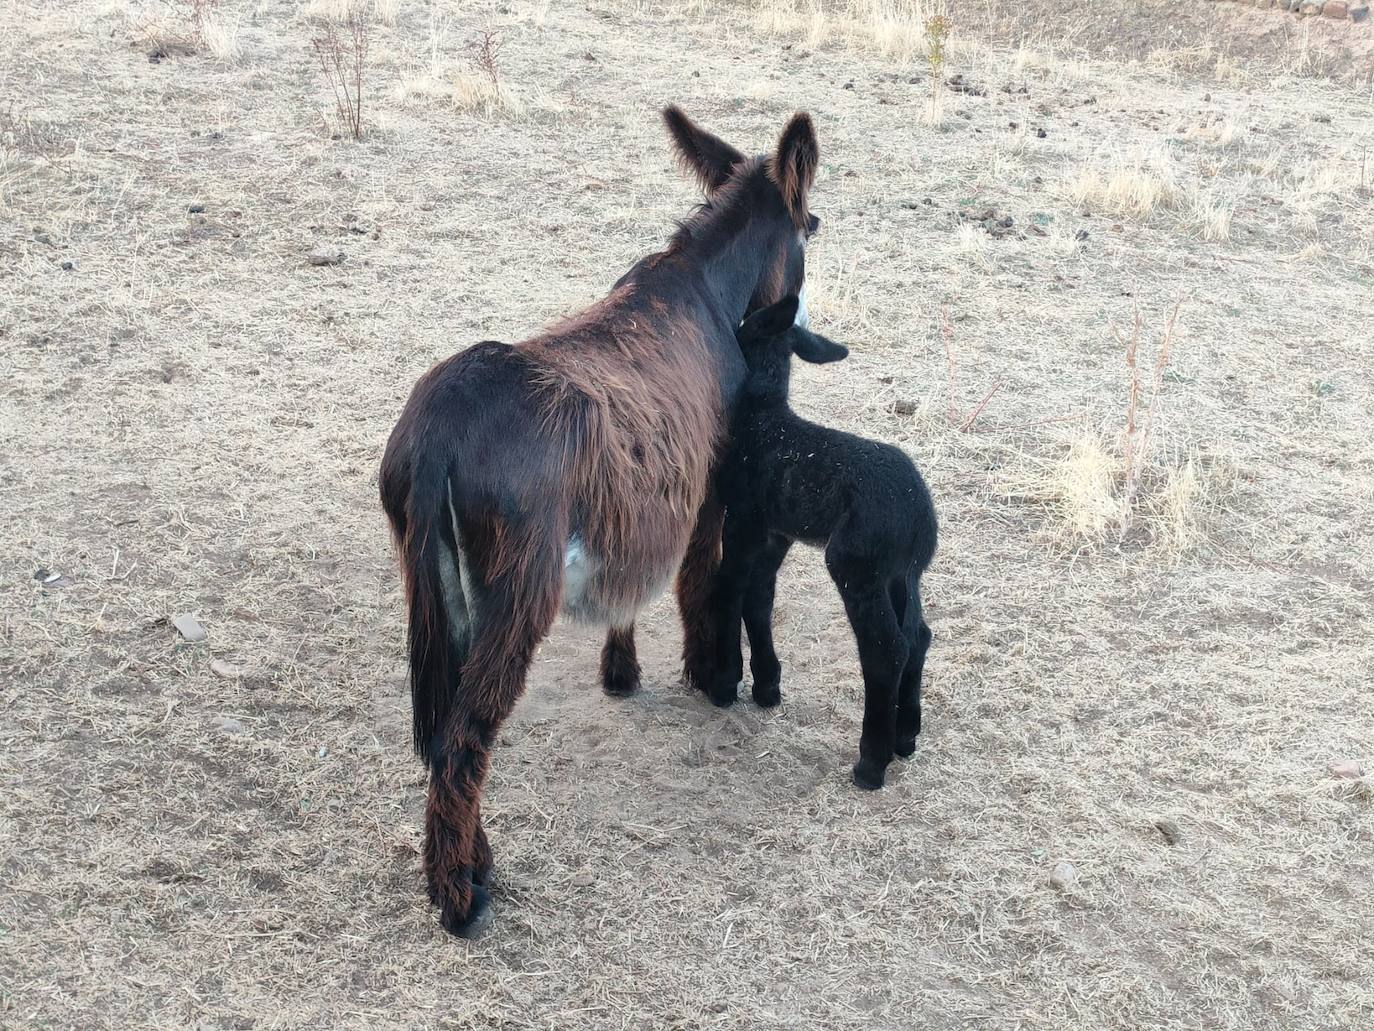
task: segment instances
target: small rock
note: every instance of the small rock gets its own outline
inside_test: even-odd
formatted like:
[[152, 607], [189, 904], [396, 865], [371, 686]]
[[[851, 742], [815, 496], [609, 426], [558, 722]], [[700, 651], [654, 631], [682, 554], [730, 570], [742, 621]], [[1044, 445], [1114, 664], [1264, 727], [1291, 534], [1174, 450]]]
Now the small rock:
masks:
[[213, 660], [210, 664], [211, 672], [216, 676], [228, 680], [236, 679], [242, 675], [242, 671], [241, 667], [229, 662], [222, 660]]
[[76, 267], [76, 263], [72, 260], [65, 260], [61, 262], [60, 266], [63, 271], [73, 271]]
[[1366, 4], [1360, 4], [1349, 8], [1349, 17], [1352, 22], [1362, 23], [1368, 19], [1370, 14], [1370, 7]]
[[241, 721], [231, 718], [220, 718], [212, 721], [212, 728], [221, 733], [229, 735], [240, 735], [246, 733], [246, 727]]
[[311, 265], [318, 266], [340, 265], [345, 259], [345, 254], [341, 249], [327, 244], [320, 244], [309, 253], [308, 260]]
[[590, 871], [579, 871], [579, 872], [572, 877], [571, 882], [574, 886], [581, 887], [588, 887], [595, 883], [595, 877]]
[[1074, 866], [1067, 862], [1059, 862], [1053, 867], [1049, 879], [1051, 886], [1061, 891], [1066, 891], [1076, 883], [1078, 875]]
[[1327, 0], [1322, 9], [1322, 16], [1335, 20], [1344, 20], [1348, 17], [1349, 11], [1349, 5], [1347, 0]]
[[36, 232], [33, 237], [35, 242], [46, 245], [52, 245], [52, 241], [49, 234], [42, 232]]
[[1089, 232], [1085, 229], [1080, 229], [1075, 232], [1075, 240], [1080, 242], [1085, 241], [1089, 238]]
[[1176, 845], [1181, 838], [1181, 829], [1175, 821], [1165, 818], [1155, 819], [1154, 826], [1169, 845]]
[[895, 414], [905, 416], [915, 415], [917, 409], [917, 405], [914, 401], [906, 400], [897, 400], [892, 403], [891, 410]]
[[194, 214], [204, 213], [206, 210], [206, 205], [202, 202], [194, 202], [188, 205], [188, 212]]
[[173, 624], [183, 638], [190, 642], [200, 642], [207, 639], [207, 633], [192, 613], [185, 613], [177, 616], [173, 620]]
[[1036, 128], [1035, 133], [1036, 137], [1042, 139], [1047, 137], [1048, 133], [1046, 129], [1042, 128]]
[[1328, 768], [1331, 776], [1337, 779], [1360, 779], [1364, 773], [1362, 765], [1358, 760], [1348, 759], [1331, 762]]
[[843, 84], [842, 88], [846, 90], [853, 90], [855, 87], [853, 81], [849, 81]]
[[327, 757], [329, 753], [328, 747], [322, 745], [318, 749], [316, 754], [318, 759], [323, 759]]

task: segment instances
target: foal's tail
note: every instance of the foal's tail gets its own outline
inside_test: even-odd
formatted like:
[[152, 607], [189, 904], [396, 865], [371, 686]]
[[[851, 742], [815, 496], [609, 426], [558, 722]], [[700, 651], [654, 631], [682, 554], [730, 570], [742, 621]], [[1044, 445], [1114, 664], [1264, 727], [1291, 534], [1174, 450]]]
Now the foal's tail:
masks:
[[437, 735], [443, 730], [461, 688], [460, 677], [470, 634], [461, 571], [461, 554], [455, 534], [446, 464], [417, 447], [408, 481], [404, 486], [402, 520], [396, 520], [383, 475], [383, 498], [396, 530], [400, 563], [406, 591], [411, 695], [413, 706], [413, 743], [417, 754], [429, 764], [436, 757]]

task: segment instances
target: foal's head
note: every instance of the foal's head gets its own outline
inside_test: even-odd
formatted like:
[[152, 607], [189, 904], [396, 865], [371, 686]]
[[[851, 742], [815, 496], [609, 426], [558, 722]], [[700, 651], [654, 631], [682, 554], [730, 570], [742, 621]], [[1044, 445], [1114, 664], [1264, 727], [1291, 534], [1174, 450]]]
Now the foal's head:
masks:
[[821, 223], [809, 210], [808, 197], [818, 165], [819, 149], [812, 121], [807, 113], [798, 113], [788, 122], [772, 154], [750, 157], [693, 123], [678, 107], [670, 105], [663, 114], [683, 167], [697, 178], [707, 198], [704, 207], [682, 227], [688, 238], [751, 234], [751, 239], [762, 245], [765, 255], [761, 266], [739, 270], [742, 276], [756, 275], [745, 315], [792, 295], [800, 296], [797, 318], [805, 326], [805, 244]]
[[799, 297], [790, 296], [750, 315], [737, 330], [737, 339], [749, 370], [744, 392], [755, 401], [786, 401], [790, 378], [790, 359], [793, 354], [805, 361], [815, 364], [831, 363], [848, 357], [848, 348], [798, 325]]

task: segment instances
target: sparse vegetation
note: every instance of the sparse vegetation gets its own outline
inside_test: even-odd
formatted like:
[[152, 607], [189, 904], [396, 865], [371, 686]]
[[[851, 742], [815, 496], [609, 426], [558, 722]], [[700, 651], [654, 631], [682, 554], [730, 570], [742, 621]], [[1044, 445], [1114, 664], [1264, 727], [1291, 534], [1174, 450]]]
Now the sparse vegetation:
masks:
[[346, 132], [355, 140], [361, 140], [364, 132], [364, 97], [366, 61], [370, 45], [370, 18], [366, 8], [358, 4], [346, 8], [341, 22], [332, 19], [324, 21], [322, 29], [311, 41], [324, 75], [333, 95], [336, 116], [340, 132]]

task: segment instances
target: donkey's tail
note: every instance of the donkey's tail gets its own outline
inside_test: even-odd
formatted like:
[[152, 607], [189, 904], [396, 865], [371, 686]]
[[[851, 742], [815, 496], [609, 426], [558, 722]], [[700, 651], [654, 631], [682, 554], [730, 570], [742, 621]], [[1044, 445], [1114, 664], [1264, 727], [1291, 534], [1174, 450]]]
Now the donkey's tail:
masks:
[[398, 527], [399, 558], [406, 589], [410, 677], [413, 712], [413, 742], [416, 753], [430, 765], [435, 758], [439, 738], [461, 689], [461, 673], [470, 638], [468, 602], [464, 594], [461, 551], [457, 540], [446, 464], [420, 447], [414, 457], [404, 504], [404, 532]]

